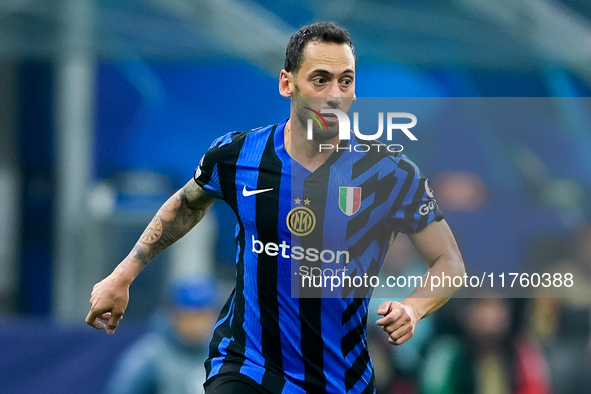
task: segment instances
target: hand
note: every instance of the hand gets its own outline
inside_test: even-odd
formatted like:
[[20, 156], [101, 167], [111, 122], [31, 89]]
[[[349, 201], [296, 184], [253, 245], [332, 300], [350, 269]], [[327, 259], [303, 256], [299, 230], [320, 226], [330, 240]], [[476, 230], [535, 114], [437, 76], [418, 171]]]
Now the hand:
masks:
[[414, 334], [415, 327], [418, 319], [414, 310], [409, 306], [407, 306], [395, 301], [385, 301], [380, 306], [377, 313], [384, 317], [376, 321], [377, 325], [381, 326], [384, 331], [389, 335], [388, 342], [393, 345], [400, 345], [409, 340]]
[[129, 286], [119, 278], [116, 272], [113, 273], [94, 286], [91, 295], [90, 301], [91, 307], [86, 319], [87, 324], [99, 330], [105, 329], [108, 335], [113, 335], [123, 315], [129, 302]]

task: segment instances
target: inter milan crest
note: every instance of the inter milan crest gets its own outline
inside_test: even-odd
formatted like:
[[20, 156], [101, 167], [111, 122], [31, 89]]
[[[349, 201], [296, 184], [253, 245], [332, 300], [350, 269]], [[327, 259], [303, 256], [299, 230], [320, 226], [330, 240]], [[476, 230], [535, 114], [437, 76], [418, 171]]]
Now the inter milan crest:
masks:
[[362, 187], [348, 187], [340, 186], [339, 189], [339, 206], [342, 212], [349, 216], [351, 216], [358, 212], [360, 208], [361, 204], [361, 195]]
[[311, 201], [307, 199], [301, 200], [298, 196], [294, 201], [297, 206], [290, 211], [287, 216], [286, 221], [288, 228], [294, 235], [301, 236], [305, 236], [311, 233], [314, 229], [316, 225], [316, 218], [314, 213], [309, 207], [301, 206], [302, 200], [305, 205], [310, 205]]

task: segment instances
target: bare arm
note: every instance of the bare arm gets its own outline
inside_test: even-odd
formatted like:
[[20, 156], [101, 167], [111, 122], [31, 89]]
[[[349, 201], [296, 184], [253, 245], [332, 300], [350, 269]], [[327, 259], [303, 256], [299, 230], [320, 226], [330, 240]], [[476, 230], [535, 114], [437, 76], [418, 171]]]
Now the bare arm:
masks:
[[[115, 269], [110, 275], [94, 286], [90, 300], [91, 308], [86, 320], [88, 324], [98, 329], [106, 329], [109, 334], [113, 333], [127, 306], [129, 298], [129, 286], [145, 266], [158, 254], [188, 233], [203, 217], [216, 199], [204, 193], [206, 192], [191, 179], [187, 184], [168, 199], [158, 211], [129, 254]], [[107, 324], [100, 320], [108, 320]]]
[[[409, 238], [421, 256], [426, 260], [429, 265], [429, 275], [441, 277], [444, 272], [446, 276], [452, 277], [457, 276], [462, 277], [465, 273], [464, 263], [456, 242], [451, 230], [444, 219], [440, 222], [435, 222], [428, 226], [420, 232], [409, 234]], [[425, 286], [417, 288], [408, 299], [402, 302], [406, 305], [413, 306], [420, 318], [427, 316], [438, 309], [448, 301], [459, 288], [453, 287], [439, 287], [431, 291], [431, 288], [425, 284]]]
[[[378, 308], [378, 314], [385, 316], [376, 322], [389, 334], [389, 343], [397, 345], [402, 344], [412, 337], [417, 321], [437, 310], [449, 300], [459, 288], [453, 287], [439, 287], [431, 291], [430, 287], [425, 284], [414, 291], [411, 296], [400, 303], [393, 301], [386, 301]], [[462, 276], [466, 273], [464, 264], [453, 234], [444, 219], [440, 222], [433, 222], [421, 231], [409, 234], [409, 238], [419, 253], [429, 264], [429, 276], [437, 276], [441, 277], [444, 272], [447, 277]]]
[[122, 270], [130, 283], [149, 262], [158, 254], [188, 233], [203, 217], [215, 200], [212, 196], [207, 195], [204, 190], [191, 179], [186, 185], [170, 197], [158, 211], [129, 254], [116, 269]]

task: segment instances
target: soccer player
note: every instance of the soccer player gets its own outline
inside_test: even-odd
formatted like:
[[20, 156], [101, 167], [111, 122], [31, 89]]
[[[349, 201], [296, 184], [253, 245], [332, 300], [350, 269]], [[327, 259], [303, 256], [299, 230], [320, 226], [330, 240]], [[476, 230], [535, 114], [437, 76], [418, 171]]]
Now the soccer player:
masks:
[[[385, 149], [360, 152], [350, 149], [356, 138], [339, 140], [338, 117], [324, 115], [325, 127], [314, 126], [312, 139], [307, 138], [307, 123], [311, 110], [337, 109], [347, 113], [355, 96], [355, 53], [348, 32], [332, 23], [316, 23], [302, 28], [291, 37], [286, 53], [285, 66], [279, 77], [279, 94], [291, 98], [290, 117], [277, 124], [244, 132], [230, 133], [214, 141], [197, 168], [192, 179], [161, 207], [130, 253], [110, 275], [93, 288], [87, 324], [113, 334], [127, 306], [131, 282], [154, 256], [183, 236], [199, 221], [216, 200], [224, 200], [234, 211], [238, 219], [235, 288], [219, 315], [205, 364], [207, 374], [206, 393], [374, 393], [373, 368], [366, 344], [367, 313], [371, 288], [342, 286], [340, 297], [322, 297], [324, 290], [306, 289], [301, 280], [314, 269], [337, 268], [349, 278], [366, 274], [377, 275], [393, 238], [399, 232], [406, 233], [419, 253], [428, 262], [430, 276], [464, 276], [464, 265], [453, 236], [436, 203], [428, 183], [414, 164], [399, 152], [391, 153]], [[401, 302], [387, 301], [379, 306], [377, 323], [388, 335], [388, 343], [401, 345], [412, 337], [417, 322], [443, 305], [457, 289], [447, 286], [432, 292], [426, 287], [418, 287], [412, 296]], [[332, 149], [319, 149], [321, 144], [332, 144]]]

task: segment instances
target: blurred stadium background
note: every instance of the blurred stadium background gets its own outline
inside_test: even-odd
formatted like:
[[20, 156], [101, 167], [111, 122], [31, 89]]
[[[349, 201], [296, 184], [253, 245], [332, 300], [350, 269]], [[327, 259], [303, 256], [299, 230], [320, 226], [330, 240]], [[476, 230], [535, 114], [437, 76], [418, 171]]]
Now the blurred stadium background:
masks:
[[[445, 128], [430, 133], [419, 148], [408, 150], [411, 157], [431, 179], [447, 219], [456, 234], [469, 269], [476, 271], [498, 264], [519, 273], [550, 266], [574, 269], [582, 283], [591, 283], [591, 131], [587, 123], [591, 82], [591, 3], [585, 0], [468, 0], [416, 1], [154, 0], [4, 0], [0, 2], [0, 350], [0, 393], [102, 393], [121, 352], [147, 329], [147, 321], [164, 295], [167, 283], [179, 277], [210, 275], [217, 277], [225, 295], [233, 273], [233, 215], [223, 204], [216, 204], [213, 219], [191, 234], [186, 242], [160, 255], [134, 283], [126, 319], [112, 338], [84, 325], [91, 286], [111, 271], [128, 252], [158, 207], [190, 178], [200, 158], [214, 138], [231, 130], [242, 130], [273, 123], [288, 116], [289, 105], [276, 90], [288, 38], [300, 25], [331, 19], [351, 31], [358, 58], [357, 95], [363, 97], [549, 97], [565, 117], [578, 119], [571, 128], [542, 127], [509, 137], [498, 131]], [[457, 380], [477, 393], [590, 392], [589, 296], [545, 300], [538, 298], [485, 301], [453, 300], [428, 322], [414, 346], [389, 349], [380, 333], [370, 332], [370, 346], [374, 346], [380, 393], [459, 392]], [[519, 368], [524, 341], [542, 355], [524, 369], [534, 370], [551, 386], [519, 391], [516, 380], [526, 379]], [[441, 354], [463, 354], [444, 368]], [[393, 273], [413, 260], [400, 261], [395, 250]], [[569, 97], [578, 97], [588, 105], [572, 106]], [[457, 323], [458, 313], [475, 324]], [[482, 343], [499, 345], [484, 352]], [[490, 354], [500, 356], [502, 369]]]

